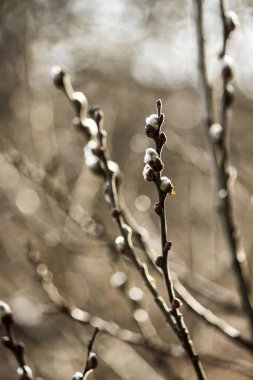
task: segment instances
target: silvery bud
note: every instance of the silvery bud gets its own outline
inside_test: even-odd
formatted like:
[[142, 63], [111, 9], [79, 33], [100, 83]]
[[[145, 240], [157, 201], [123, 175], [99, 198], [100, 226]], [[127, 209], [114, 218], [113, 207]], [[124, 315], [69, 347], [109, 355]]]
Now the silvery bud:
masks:
[[83, 378], [83, 374], [81, 372], [77, 372], [73, 375], [72, 380], [82, 380]]
[[162, 162], [159, 157], [158, 153], [152, 148], [148, 148], [145, 153], [144, 160], [155, 172], [160, 172], [163, 168], [164, 167]]
[[3, 321], [1, 322], [7, 323], [11, 323], [12, 321], [12, 312], [10, 306], [6, 303], [2, 301], [0, 301], [0, 322]]
[[96, 354], [92, 352], [90, 352], [88, 358], [87, 365], [88, 363], [88, 368], [91, 369], [95, 369], [97, 366], [98, 365], [97, 358]]
[[176, 194], [174, 188], [174, 187], [171, 181], [168, 177], [164, 176], [162, 178], [161, 176], [161, 180], [160, 187], [161, 191], [167, 194], [174, 195]]
[[18, 380], [33, 380], [33, 374], [31, 368], [29, 366], [25, 365], [24, 368], [20, 367], [19, 366], [17, 370]]
[[225, 29], [226, 37], [228, 37], [231, 32], [234, 31], [239, 24], [239, 22], [237, 14], [233, 11], [228, 11], [225, 15]]
[[125, 249], [125, 240], [123, 236], [118, 236], [115, 240], [116, 247], [118, 252], [120, 253], [124, 253]]
[[221, 58], [222, 70], [222, 77], [225, 82], [228, 82], [232, 80], [233, 78], [232, 60], [230, 56], [225, 55]]
[[64, 87], [64, 76], [66, 75], [66, 71], [59, 66], [53, 66], [51, 70], [51, 74], [53, 79], [53, 81], [55, 85], [58, 89], [63, 89]]
[[158, 131], [158, 116], [159, 115], [153, 114], [146, 118], [146, 123], [145, 127], [146, 135], [151, 138], [153, 138], [157, 135]]
[[154, 171], [147, 163], [144, 167], [143, 171], [143, 175], [144, 179], [145, 180], [149, 182], [152, 182], [154, 179]]
[[223, 132], [223, 127], [218, 123], [214, 123], [210, 126], [209, 130], [209, 134], [211, 137], [213, 141], [217, 142], [221, 141]]

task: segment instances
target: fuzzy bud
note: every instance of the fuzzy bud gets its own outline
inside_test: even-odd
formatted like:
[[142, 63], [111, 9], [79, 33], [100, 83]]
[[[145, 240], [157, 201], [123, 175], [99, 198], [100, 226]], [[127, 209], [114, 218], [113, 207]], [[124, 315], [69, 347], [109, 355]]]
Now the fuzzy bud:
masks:
[[64, 76], [66, 75], [66, 71], [59, 66], [55, 66], [51, 68], [51, 73], [55, 87], [61, 90], [62, 89], [64, 89]]
[[99, 158], [93, 154], [92, 153], [89, 148], [90, 147], [85, 147], [84, 149], [84, 153], [85, 163], [88, 168], [95, 174], [102, 174], [103, 172]]
[[232, 11], [228, 11], [225, 15], [225, 29], [226, 37], [228, 37], [231, 32], [234, 31], [239, 24], [238, 17], [236, 13]]
[[83, 374], [81, 372], [77, 372], [73, 375], [72, 380], [82, 380], [83, 378]]
[[123, 236], [118, 236], [115, 240], [116, 248], [119, 253], [124, 253], [125, 249], [125, 240]]
[[146, 125], [150, 125], [151, 126], [155, 129], [157, 130], [158, 128], [158, 116], [157, 114], [154, 114], [150, 115], [150, 116], [146, 118]]
[[82, 120], [81, 123], [83, 127], [87, 131], [88, 135], [92, 138], [97, 137], [98, 132], [98, 128], [96, 123], [93, 119], [89, 118], [86, 118]]
[[119, 165], [115, 162], [111, 160], [108, 160], [107, 165], [108, 163], [108, 168], [112, 173], [117, 174], [120, 172]]
[[2, 301], [0, 301], [0, 321], [1, 321], [5, 323], [12, 322], [12, 312], [10, 306], [6, 303]]
[[154, 114], [153, 114], [146, 118], [146, 120], [145, 131], [147, 136], [151, 138], [155, 138], [157, 136], [158, 132], [158, 115]]
[[225, 82], [228, 82], [232, 80], [233, 78], [232, 60], [229, 56], [226, 55], [221, 58], [222, 69], [221, 70], [222, 77]]
[[223, 133], [223, 128], [220, 123], [215, 123], [211, 125], [209, 129], [209, 134], [212, 139], [214, 142], [218, 142], [221, 141]]
[[82, 92], [73, 92], [71, 96], [71, 99], [74, 105], [78, 116], [81, 115], [82, 111], [86, 109], [87, 109], [87, 100], [85, 96]]
[[98, 365], [97, 358], [96, 354], [92, 352], [89, 353], [91, 354], [89, 354], [87, 362], [89, 370], [90, 369], [95, 369], [97, 366]]
[[161, 191], [167, 194], [174, 195], [176, 194], [174, 188], [174, 187], [171, 181], [168, 177], [164, 176], [162, 178], [161, 176], [161, 180], [160, 187]]
[[98, 157], [101, 155], [103, 149], [101, 145], [101, 144], [94, 140], [90, 140], [87, 145], [88, 149], [92, 152], [92, 154]]
[[29, 366], [25, 365], [24, 368], [20, 367], [19, 366], [17, 370], [18, 380], [33, 380], [33, 376], [31, 368]]
[[144, 167], [143, 172], [143, 176], [145, 181], [152, 182], [154, 179], [154, 171], [147, 163]]
[[225, 88], [224, 95], [225, 104], [227, 108], [229, 108], [233, 106], [235, 102], [235, 95], [233, 86], [231, 84], [227, 84]]
[[160, 172], [163, 168], [164, 167], [162, 162], [159, 157], [157, 152], [153, 148], [149, 148], [147, 149], [146, 150], [144, 160], [155, 172]]

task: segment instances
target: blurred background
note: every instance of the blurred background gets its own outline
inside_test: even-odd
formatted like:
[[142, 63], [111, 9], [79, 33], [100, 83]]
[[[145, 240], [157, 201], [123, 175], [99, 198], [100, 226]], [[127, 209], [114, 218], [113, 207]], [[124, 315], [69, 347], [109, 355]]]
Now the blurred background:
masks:
[[[172, 268], [195, 297], [210, 309], [242, 331], [245, 336], [249, 335], [245, 317], [242, 313], [228, 254], [217, 213], [209, 158], [206, 147], [198, 85], [197, 50], [192, 1], [92, 0], [54, 0], [12, 1], [2, 0], [0, 4], [0, 125], [1, 129], [0, 178], [1, 223], [0, 280], [1, 298], [11, 305], [15, 318], [17, 338], [26, 344], [28, 361], [38, 379], [71, 379], [72, 375], [83, 368], [87, 341], [92, 332], [91, 324], [101, 323], [101, 319], [118, 325], [123, 329], [121, 337], [131, 337], [129, 331], [147, 334], [171, 347], [171, 355], [164, 356], [101, 332], [98, 336], [94, 347], [99, 359], [99, 366], [89, 379], [131, 380], [142, 379], [195, 379], [194, 375], [174, 336], [169, 330], [139, 277], [129, 262], [123, 259], [115, 252], [114, 241], [118, 234], [107, 205], [104, 201], [102, 180], [84, 166], [83, 154], [84, 138], [72, 127], [73, 109], [66, 99], [52, 84], [50, 69], [55, 64], [69, 68], [74, 88], [84, 92], [92, 105], [100, 105], [104, 111], [110, 157], [118, 163], [124, 175], [123, 192], [126, 204], [145, 234], [149, 233], [152, 248], [159, 252], [159, 224], [152, 207], [157, 198], [155, 187], [142, 179], [144, 151], [150, 144], [144, 133], [145, 117], [156, 112], [155, 101], [161, 97], [166, 120], [164, 127], [168, 140], [164, 153], [165, 172], [172, 180], [177, 193], [167, 201], [168, 235], [173, 242]], [[234, 62], [237, 100], [231, 116], [231, 160], [237, 171], [236, 192], [236, 215], [249, 261], [252, 268], [253, 185], [252, 181], [253, 63], [253, 1], [247, 0], [229, 1], [229, 7], [237, 13], [240, 25], [229, 40], [228, 51]], [[243, 363], [248, 372], [248, 377], [230, 366], [237, 360], [252, 362], [250, 355], [204, 324], [184, 306], [183, 311], [197, 349], [205, 357], [204, 365], [210, 379], [249, 379], [251, 370]], [[218, 0], [207, 0], [204, 7], [207, 50], [208, 74], [213, 85], [216, 110], [218, 115], [221, 89], [220, 70], [218, 58], [222, 42]], [[93, 322], [83, 326], [67, 317], [50, 301], [37, 275], [45, 273], [52, 279], [65, 299], [93, 316]], [[16, 362], [8, 351], [0, 347], [0, 378], [7, 380], [15, 379]], [[161, 279], [151, 266], [151, 271], [162, 294], [166, 297]], [[124, 292], [117, 289], [124, 275], [115, 276], [115, 272], [125, 272], [127, 279]], [[36, 269], [29, 261], [28, 253], [45, 264]], [[224, 358], [223, 364], [216, 361], [214, 354]]]

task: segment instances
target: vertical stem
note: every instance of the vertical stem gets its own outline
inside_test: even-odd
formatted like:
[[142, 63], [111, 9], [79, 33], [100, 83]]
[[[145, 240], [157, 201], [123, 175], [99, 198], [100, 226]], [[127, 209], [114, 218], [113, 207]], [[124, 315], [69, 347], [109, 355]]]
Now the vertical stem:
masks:
[[[210, 136], [209, 130], [214, 121], [211, 91], [208, 81], [205, 56], [204, 41], [203, 18], [203, 0], [194, 0], [197, 38], [198, 42], [198, 63], [200, 79], [200, 86], [202, 94], [204, 117], [204, 121], [208, 143], [212, 160], [213, 171], [214, 173], [218, 195], [220, 216], [232, 261], [232, 265], [237, 282], [242, 304], [247, 315], [253, 334], [253, 304], [250, 286], [250, 280], [249, 269], [246, 255], [243, 249], [239, 231], [236, 225], [234, 213], [233, 196], [233, 184], [230, 175], [230, 167], [228, 139], [227, 120], [227, 115], [228, 109], [226, 103], [225, 93], [227, 84], [223, 83], [223, 90], [221, 116], [221, 122], [223, 129], [223, 135], [221, 141], [217, 142], [213, 141]], [[223, 45], [221, 57], [225, 55], [227, 37], [225, 27], [225, 20], [224, 5], [222, 0], [220, 0], [221, 17], [223, 21]]]

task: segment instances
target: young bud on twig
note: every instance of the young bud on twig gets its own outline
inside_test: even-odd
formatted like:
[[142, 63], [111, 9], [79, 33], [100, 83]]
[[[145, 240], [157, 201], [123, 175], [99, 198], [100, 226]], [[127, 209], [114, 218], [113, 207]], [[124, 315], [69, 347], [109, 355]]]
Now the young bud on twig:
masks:
[[51, 74], [53, 79], [54, 84], [56, 87], [57, 88], [61, 90], [64, 89], [64, 76], [66, 75], [66, 71], [59, 66], [53, 66], [51, 70]]
[[82, 92], [73, 92], [71, 98], [72, 101], [74, 105], [78, 116], [81, 114], [82, 110], [83, 109], [81, 108], [86, 109], [87, 105], [87, 100], [85, 96]]
[[170, 241], [166, 241], [163, 248], [163, 252], [169, 252], [167, 251], [171, 250], [172, 244], [172, 242]]
[[84, 147], [84, 153], [85, 163], [88, 168], [95, 174], [97, 174], [99, 175], [103, 173], [103, 170], [101, 166], [101, 163], [98, 157], [93, 154], [88, 144]]
[[98, 365], [97, 358], [96, 354], [92, 352], [90, 352], [88, 357], [87, 364], [88, 367], [90, 371], [90, 369], [95, 369], [97, 366]]
[[209, 129], [209, 134], [213, 141], [216, 142], [220, 142], [222, 140], [223, 132], [223, 128], [220, 123], [215, 123], [211, 125]]
[[101, 145], [101, 144], [94, 140], [90, 140], [87, 145], [86, 145], [88, 149], [92, 152], [92, 154], [98, 157], [101, 156], [102, 151], [103, 149]]
[[2, 343], [5, 348], [11, 349], [12, 346], [10, 340], [8, 336], [4, 336], [3, 338], [2, 336]]
[[118, 236], [115, 240], [116, 248], [119, 253], [124, 253], [125, 251], [125, 240], [123, 236]]
[[158, 153], [152, 148], [147, 148], [146, 151], [145, 155], [144, 160], [155, 172], [160, 172], [163, 168], [164, 166], [158, 155]]
[[224, 98], [225, 106], [228, 108], [232, 107], [234, 105], [235, 101], [235, 94], [233, 86], [231, 84], [227, 84], [224, 91]]
[[160, 268], [163, 268], [164, 266], [164, 258], [162, 256], [158, 256], [155, 261], [156, 266]]
[[162, 146], [166, 143], [167, 139], [166, 134], [163, 132], [161, 132], [159, 137], [160, 141], [160, 145]]
[[232, 58], [226, 55], [221, 58], [222, 70], [221, 72], [223, 80], [227, 83], [233, 79], [232, 61]]
[[161, 191], [165, 193], [170, 195], [174, 195], [176, 194], [174, 188], [174, 187], [171, 181], [168, 177], [164, 176], [160, 178], [162, 179], [161, 180], [160, 187]]
[[158, 132], [158, 116], [157, 114], [153, 114], [146, 118], [146, 123], [145, 127], [146, 135], [151, 138], [155, 138], [157, 136]]
[[73, 375], [72, 380], [82, 380], [83, 378], [83, 374], [81, 372], [77, 372]]
[[24, 368], [20, 367], [17, 369], [18, 379], [19, 380], [33, 380], [33, 376], [32, 371], [29, 366], [25, 365]]
[[156, 214], [160, 216], [162, 214], [163, 210], [163, 209], [160, 203], [158, 202], [157, 201], [154, 205], [154, 210], [156, 213]]
[[161, 99], [158, 99], [156, 103], [158, 110], [161, 110], [162, 106], [162, 102]]
[[107, 165], [108, 163], [108, 168], [112, 173], [117, 174], [120, 172], [119, 167], [117, 163], [111, 160], [108, 160]]
[[228, 11], [225, 15], [225, 29], [226, 39], [232, 31], [234, 31], [239, 24], [238, 18], [237, 14], [233, 11]]
[[180, 308], [182, 305], [182, 301], [178, 298], [174, 298], [171, 305], [173, 310]]
[[114, 207], [115, 208], [112, 208], [111, 212], [111, 216], [116, 219], [117, 218], [120, 216], [120, 212], [119, 209], [118, 209]]
[[6, 324], [9, 324], [13, 322], [12, 316], [12, 312], [10, 306], [6, 303], [2, 301], [0, 301], [0, 322], [2, 322]]
[[89, 118], [85, 118], [84, 120], [81, 120], [82, 125], [86, 130], [87, 128], [87, 132], [90, 137], [93, 138], [97, 137], [98, 132], [98, 128], [96, 123], [93, 119]]
[[151, 182], [153, 181], [155, 177], [154, 178], [155, 174], [154, 171], [147, 163], [144, 167], [143, 172], [143, 176], [145, 181]]

